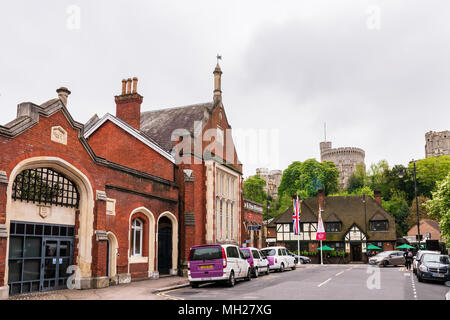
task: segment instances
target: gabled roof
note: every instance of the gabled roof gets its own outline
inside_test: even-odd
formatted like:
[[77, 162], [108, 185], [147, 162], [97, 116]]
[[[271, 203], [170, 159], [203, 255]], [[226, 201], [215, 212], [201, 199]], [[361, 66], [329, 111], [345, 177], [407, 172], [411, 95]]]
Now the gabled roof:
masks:
[[[217, 102], [209, 102], [203, 103], [180, 107], [168, 108], [152, 111], [141, 112], [140, 129], [159, 143], [165, 150], [169, 152], [172, 150], [174, 143], [171, 139], [173, 132], [177, 129], [185, 129], [194, 137], [197, 130], [201, 130], [209, 118], [209, 116], [219, 103]], [[201, 127], [197, 128], [193, 128], [196, 123], [201, 123]]]
[[370, 217], [369, 221], [378, 221], [387, 220], [386, 216], [382, 214], [383, 213], [379, 210], [371, 217]]
[[[396, 240], [395, 222], [394, 218], [388, 213], [371, 197], [366, 197], [366, 205], [362, 200], [362, 196], [327, 196], [324, 201], [324, 210], [322, 214], [323, 221], [327, 222], [340, 221], [342, 224], [341, 232], [337, 233], [327, 233], [327, 240], [337, 241], [341, 241], [344, 235], [351, 226], [355, 224], [364, 232], [366, 224], [369, 226], [370, 217], [377, 217], [381, 216], [383, 220], [388, 220], [388, 231], [384, 232], [376, 232], [368, 231], [369, 240], [375, 241], [378, 240]], [[314, 223], [318, 223], [318, 216], [319, 206], [317, 197], [313, 197], [302, 200], [301, 212], [300, 217], [301, 222]], [[271, 224], [284, 223], [292, 223], [292, 206], [272, 221]]]
[[146, 145], [154, 150], [173, 163], [175, 163], [175, 160], [173, 156], [165, 150], [156, 142], [151, 138], [143, 132], [136, 129], [122, 120], [108, 113], [98, 120], [96, 122], [95, 119], [90, 119], [96, 123], [91, 124], [88, 130], [83, 134], [86, 139], [92, 134], [101, 126], [107, 121], [109, 121], [113, 123]]

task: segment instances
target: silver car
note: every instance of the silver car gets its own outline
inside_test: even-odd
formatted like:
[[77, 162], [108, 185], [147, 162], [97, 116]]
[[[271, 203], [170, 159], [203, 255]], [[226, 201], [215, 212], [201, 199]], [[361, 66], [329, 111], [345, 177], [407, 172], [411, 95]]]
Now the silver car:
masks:
[[404, 252], [400, 251], [384, 251], [374, 256], [369, 259], [369, 264], [374, 265], [383, 266], [385, 267], [389, 265], [397, 266], [398, 265], [405, 265], [405, 261]]
[[421, 257], [425, 254], [440, 254], [440, 252], [436, 251], [423, 250], [419, 250], [414, 258], [413, 263], [413, 271], [417, 276], [417, 270], [420, 264]]

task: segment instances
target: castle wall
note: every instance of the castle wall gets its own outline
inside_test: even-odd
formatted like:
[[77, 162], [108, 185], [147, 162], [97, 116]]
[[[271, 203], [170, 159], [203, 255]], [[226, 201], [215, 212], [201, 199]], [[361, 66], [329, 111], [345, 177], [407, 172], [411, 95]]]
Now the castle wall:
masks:
[[427, 158], [433, 156], [450, 155], [450, 131], [446, 131], [438, 132], [430, 131], [425, 134], [426, 145], [425, 146], [425, 155]]

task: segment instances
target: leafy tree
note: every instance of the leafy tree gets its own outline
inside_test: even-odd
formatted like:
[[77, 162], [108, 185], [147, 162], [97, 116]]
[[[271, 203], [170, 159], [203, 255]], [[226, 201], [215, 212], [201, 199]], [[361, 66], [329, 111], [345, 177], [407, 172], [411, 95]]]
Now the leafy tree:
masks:
[[[419, 212], [419, 220], [425, 219], [429, 219], [436, 220], [436, 218], [431, 216], [429, 216], [429, 210], [425, 207], [425, 203], [430, 199], [423, 196], [418, 196]], [[408, 230], [412, 228], [413, 226], [417, 225], [417, 215], [416, 204], [416, 200], [414, 199], [410, 207], [409, 211], [408, 216], [406, 219], [406, 223], [408, 227]]]
[[326, 194], [334, 193], [338, 191], [338, 182], [339, 172], [333, 162], [325, 161], [321, 163], [314, 159], [309, 159], [303, 162], [295, 161], [284, 171], [278, 191], [279, 196], [287, 201], [287, 197], [297, 194], [302, 198], [304, 198], [316, 196], [319, 189], [324, 189]]
[[[431, 193], [436, 190], [436, 182], [442, 180], [449, 174], [450, 170], [450, 156], [443, 155], [445, 156], [431, 157], [423, 159], [416, 161], [416, 177], [418, 185], [418, 194], [431, 198]], [[412, 176], [413, 168], [413, 163], [410, 163], [408, 168]]]
[[397, 234], [401, 236], [405, 235], [409, 229], [406, 221], [409, 212], [409, 208], [408, 203], [406, 200], [406, 194], [401, 191], [397, 191], [393, 193], [393, 194], [390, 200], [386, 201], [382, 201], [382, 205], [384, 209], [388, 212], [394, 217], [396, 225]]
[[265, 203], [265, 201], [268, 197], [267, 193], [264, 190], [264, 186], [266, 186], [266, 181], [259, 176], [260, 175], [256, 175], [248, 178], [244, 181], [243, 188], [243, 194], [244, 198], [263, 204]]
[[442, 181], [437, 184], [437, 191], [432, 193], [432, 200], [426, 201], [425, 207], [430, 211], [430, 215], [437, 218], [437, 220], [439, 223], [442, 238], [446, 240], [447, 245], [450, 246], [450, 173]]
[[360, 163], [361, 164], [357, 164], [355, 172], [351, 175], [348, 181], [347, 190], [348, 194], [352, 194], [355, 190], [360, 189], [367, 185], [368, 179], [365, 169], [365, 168], [364, 164]]

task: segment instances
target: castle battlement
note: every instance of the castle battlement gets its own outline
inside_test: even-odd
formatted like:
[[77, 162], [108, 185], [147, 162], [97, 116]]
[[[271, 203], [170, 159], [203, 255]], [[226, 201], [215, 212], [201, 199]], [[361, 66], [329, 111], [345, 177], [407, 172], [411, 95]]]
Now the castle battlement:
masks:
[[356, 166], [361, 163], [365, 166], [364, 162], [365, 158], [365, 152], [363, 149], [355, 147], [344, 147], [332, 148], [332, 143], [328, 141], [320, 142], [321, 161], [330, 161], [334, 163], [338, 169], [340, 173], [339, 182], [342, 189], [346, 187], [348, 180], [352, 174], [352, 173], [356, 171]]

